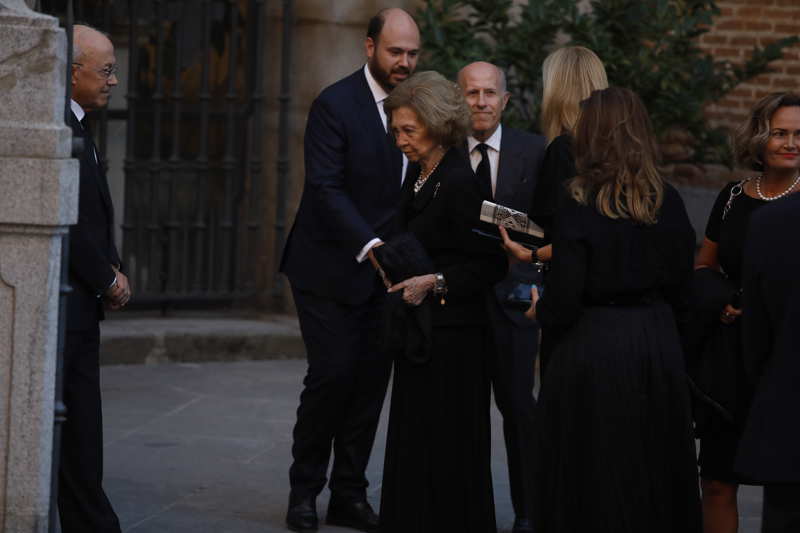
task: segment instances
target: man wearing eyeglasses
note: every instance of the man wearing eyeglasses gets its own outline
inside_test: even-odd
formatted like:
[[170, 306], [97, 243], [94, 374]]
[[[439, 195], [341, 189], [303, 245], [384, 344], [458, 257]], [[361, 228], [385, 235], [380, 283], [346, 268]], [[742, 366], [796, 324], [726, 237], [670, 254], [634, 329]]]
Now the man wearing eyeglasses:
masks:
[[64, 379], [63, 400], [67, 410], [67, 417], [62, 430], [58, 498], [62, 533], [120, 533], [119, 521], [102, 487], [102, 428], [99, 374], [99, 321], [104, 318], [104, 307], [118, 309], [126, 305], [132, 293], [127, 278], [123, 273], [120, 258], [113, 240], [113, 208], [105, 172], [101, 165], [85, 114], [107, 106], [112, 88], [116, 86], [114, 46], [105, 35], [87, 26], [75, 25], [74, 30], [74, 58], [71, 77], [72, 95], [70, 124], [74, 136], [84, 140], [84, 150], [80, 157], [80, 174], [78, 224], [70, 227], [69, 240], [69, 280], [72, 290], [67, 299], [66, 326], [63, 373]]

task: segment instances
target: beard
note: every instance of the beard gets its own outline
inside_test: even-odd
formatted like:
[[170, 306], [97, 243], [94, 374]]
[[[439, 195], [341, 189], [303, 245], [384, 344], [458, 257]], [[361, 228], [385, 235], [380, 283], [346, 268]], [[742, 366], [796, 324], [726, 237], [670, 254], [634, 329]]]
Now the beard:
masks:
[[390, 80], [393, 74], [403, 74], [407, 76], [411, 75], [411, 71], [408, 67], [400, 66], [388, 70], [382, 67], [375, 54], [372, 59], [368, 61], [368, 67], [372, 75], [381, 87], [388, 92], [390, 92], [398, 85]]

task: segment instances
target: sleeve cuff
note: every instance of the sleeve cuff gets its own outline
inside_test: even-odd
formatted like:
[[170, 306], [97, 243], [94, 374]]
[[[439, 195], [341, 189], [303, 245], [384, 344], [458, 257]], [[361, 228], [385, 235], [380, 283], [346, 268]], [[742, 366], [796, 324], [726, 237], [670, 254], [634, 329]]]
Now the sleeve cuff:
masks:
[[362, 263], [366, 259], [368, 251], [374, 246], [382, 242], [380, 238], [373, 238], [364, 246], [360, 252], [355, 258], [358, 263]]

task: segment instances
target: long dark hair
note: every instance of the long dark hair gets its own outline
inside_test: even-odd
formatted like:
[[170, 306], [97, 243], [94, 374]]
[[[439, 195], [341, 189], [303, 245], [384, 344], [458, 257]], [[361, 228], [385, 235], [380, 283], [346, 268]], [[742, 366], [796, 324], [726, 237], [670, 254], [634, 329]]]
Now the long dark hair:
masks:
[[580, 204], [588, 205], [591, 201], [600, 213], [612, 219], [623, 218], [646, 224], [654, 224], [663, 200], [664, 190], [663, 181], [657, 169], [658, 151], [650, 120], [644, 105], [635, 93], [625, 88], [613, 87], [595, 91], [581, 105], [581, 111], [575, 130], [574, 146], [577, 174], [568, 185], [571, 194]]

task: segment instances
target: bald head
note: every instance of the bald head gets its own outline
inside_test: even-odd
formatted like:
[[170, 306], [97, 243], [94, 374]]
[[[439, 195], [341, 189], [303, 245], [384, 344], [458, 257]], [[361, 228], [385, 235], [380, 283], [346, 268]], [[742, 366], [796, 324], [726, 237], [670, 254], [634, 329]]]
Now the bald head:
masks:
[[507, 88], [506, 83], [506, 77], [504, 71], [492, 63], [481, 61], [468, 64], [461, 69], [458, 74], [458, 82], [462, 89], [465, 87], [465, 79], [469, 78], [480, 77], [486, 78], [494, 76], [496, 79], [496, 86], [501, 93], [505, 93]]
[[86, 112], [104, 107], [108, 104], [111, 88], [117, 84], [117, 79], [114, 73], [116, 62], [113, 45], [107, 36], [95, 29], [84, 25], [75, 25], [73, 29], [73, 36], [74, 48], [71, 83], [72, 87], [72, 97]]
[[458, 74], [458, 82], [464, 94], [465, 99], [470, 108], [472, 124], [472, 134], [478, 141], [485, 142], [496, 131], [510, 96], [506, 89], [506, 81], [504, 72], [496, 66], [487, 62], [474, 62], [462, 68]]
[[107, 36], [98, 30], [89, 26], [83, 25], [75, 25], [73, 28], [73, 61], [80, 62], [84, 54], [93, 50], [99, 50], [110, 48], [113, 52], [113, 45]]
[[376, 81], [388, 92], [413, 73], [416, 67], [420, 46], [420, 35], [418, 26], [409, 13], [399, 8], [388, 8], [380, 11], [369, 21], [365, 45], [369, 69]]

